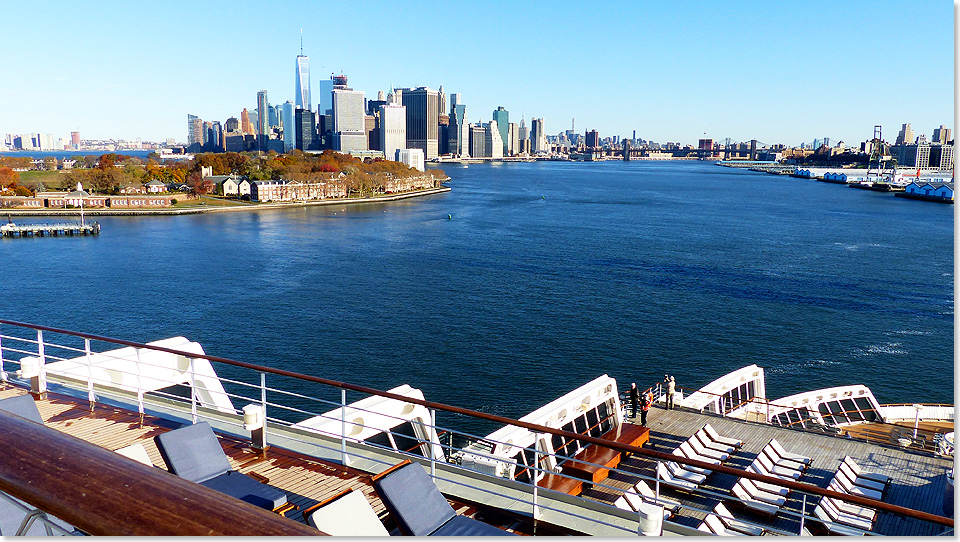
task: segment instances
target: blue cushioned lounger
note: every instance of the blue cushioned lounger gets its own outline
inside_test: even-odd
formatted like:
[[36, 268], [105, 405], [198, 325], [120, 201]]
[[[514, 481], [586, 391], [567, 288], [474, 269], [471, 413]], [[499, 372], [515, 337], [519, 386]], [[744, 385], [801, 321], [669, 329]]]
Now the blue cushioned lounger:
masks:
[[36, 405], [35, 401], [31, 395], [28, 394], [0, 400], [0, 410], [15, 414], [31, 421], [43, 424], [44, 422]]
[[287, 496], [281, 491], [233, 470], [215, 434], [207, 422], [200, 422], [158, 435], [155, 440], [161, 455], [172, 473], [220, 492], [269, 510], [276, 510], [287, 502]]
[[508, 532], [465, 516], [457, 515], [446, 499], [420, 465], [407, 460], [374, 477], [374, 486], [384, 504], [404, 534], [416, 536], [483, 536], [514, 535]]

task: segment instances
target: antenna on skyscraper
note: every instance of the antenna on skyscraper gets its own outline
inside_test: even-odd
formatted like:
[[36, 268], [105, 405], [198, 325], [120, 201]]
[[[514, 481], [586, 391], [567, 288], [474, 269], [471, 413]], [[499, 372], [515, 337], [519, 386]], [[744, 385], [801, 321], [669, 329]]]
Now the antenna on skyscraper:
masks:
[[302, 31], [302, 26], [300, 29], [300, 47], [301, 51], [300, 52], [301, 56], [303, 56], [303, 50]]

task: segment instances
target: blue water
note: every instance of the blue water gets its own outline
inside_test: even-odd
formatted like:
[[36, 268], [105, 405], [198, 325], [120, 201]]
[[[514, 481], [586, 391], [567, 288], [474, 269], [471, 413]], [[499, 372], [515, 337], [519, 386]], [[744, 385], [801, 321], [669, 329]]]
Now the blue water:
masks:
[[0, 152], [0, 156], [17, 157], [43, 158], [48, 157], [55, 157], [60, 159], [81, 157], [88, 156], [99, 156], [112, 153], [117, 155], [130, 156], [146, 159], [149, 154], [157, 151], [149, 150], [122, 150], [114, 151], [92, 150], [58, 150], [54, 151], [8, 151]]
[[722, 168], [703, 162], [635, 162], [447, 165], [452, 192], [388, 204], [302, 208], [278, 211], [151, 218], [102, 218], [99, 238], [0, 239], [0, 316], [143, 342], [180, 334], [200, 342], [208, 353], [384, 389], [405, 383], [421, 388], [428, 399], [516, 417], [605, 372], [621, 385], [657, 383], [667, 371], [683, 386], [696, 387], [752, 362], [766, 369], [768, 397], [775, 398], [819, 387], [859, 383], [869, 385], [881, 402], [953, 402], [953, 207], [811, 181]]

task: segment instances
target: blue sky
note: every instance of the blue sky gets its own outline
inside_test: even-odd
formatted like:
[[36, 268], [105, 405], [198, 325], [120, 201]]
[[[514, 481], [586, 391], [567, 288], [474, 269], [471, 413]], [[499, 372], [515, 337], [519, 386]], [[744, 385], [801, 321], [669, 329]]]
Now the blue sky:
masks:
[[315, 106], [317, 81], [333, 72], [347, 74], [351, 86], [375, 100], [378, 89], [423, 85], [463, 94], [469, 121], [487, 120], [500, 104], [510, 111], [510, 120], [543, 116], [548, 134], [568, 129], [575, 117], [577, 132], [595, 128], [602, 136], [617, 135], [694, 144], [701, 137], [794, 145], [825, 137], [854, 144], [871, 137], [874, 124], [881, 124], [889, 141], [906, 121], [928, 137], [940, 123], [954, 128], [954, 5], [943, 1], [757, 2], [491, 2], [471, 4], [425, 1], [413, 3], [284, 1], [234, 2], [18, 2], [5, 0], [0, 18], [0, 34], [6, 37], [0, 60], [4, 75], [0, 93], [0, 134], [38, 132], [64, 137], [78, 128], [83, 138], [186, 139], [186, 113], [220, 121], [256, 106], [256, 92], [265, 88], [273, 105], [294, 98], [294, 67], [302, 26], [304, 53], [309, 56]]

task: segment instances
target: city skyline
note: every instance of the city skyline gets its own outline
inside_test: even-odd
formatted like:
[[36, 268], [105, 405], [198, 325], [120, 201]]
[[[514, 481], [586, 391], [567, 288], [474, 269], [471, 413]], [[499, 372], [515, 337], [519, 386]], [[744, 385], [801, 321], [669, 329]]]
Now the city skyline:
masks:
[[[224, 13], [211, 7], [172, 1], [162, 12], [121, 3], [97, 13], [64, 3], [61, 16], [72, 22], [61, 31], [44, 34], [45, 23], [28, 6], [12, 5], [0, 26], [13, 36], [44, 36], [25, 54], [6, 56], [12, 74], [0, 92], [3, 103], [14, 104], [0, 119], [0, 133], [49, 132], [66, 139], [73, 130], [91, 139], [187, 140], [182, 119], [189, 113], [220, 122], [256, 107], [257, 92], [266, 90], [275, 105], [294, 99], [293, 59], [301, 52], [298, 13], [316, 13], [337, 22], [338, 33], [304, 26], [302, 52], [312, 63], [310, 87], [320, 91], [319, 82], [341, 72], [369, 99], [393, 87], [441, 87], [461, 95], [470, 122], [489, 121], [499, 105], [510, 111], [510, 120], [543, 118], [547, 135], [568, 130], [574, 117], [580, 134], [596, 129], [602, 137], [621, 136], [693, 144], [701, 137], [793, 145], [825, 137], [852, 145], [872, 137], [873, 124], [881, 124], [889, 141], [904, 122], [928, 137], [942, 124], [953, 127], [953, 39], [952, 13], [943, 2], [825, 4], [814, 9], [749, 2], [729, 6], [692, 3], [645, 6], [610, 4], [599, 10], [572, 5], [559, 11], [546, 4], [448, 7], [428, 2], [415, 15], [400, 9], [386, 24], [369, 17], [369, 5], [286, 3], [271, 11], [257, 11], [250, 2]], [[449, 17], [480, 21], [501, 18], [518, 22], [500, 39], [488, 38], [481, 54], [464, 47], [437, 47], [434, 54], [399, 55], [396, 44], [420, 42], [425, 28], [436, 34], [436, 43], [464, 38]], [[205, 50], [203, 40], [191, 39], [211, 33], [233, 33], [238, 47]], [[68, 63], [65, 54], [78, 46], [84, 51], [110, 51], [103, 60]], [[242, 31], [244, 24], [273, 30], [255, 47], [257, 34]], [[907, 75], [920, 57], [927, 68], [922, 76]], [[896, 47], [901, 36], [911, 36], [912, 47]], [[337, 39], [337, 35], [364, 35], [362, 40]], [[249, 13], [257, 13], [258, 25], [249, 24]]]

